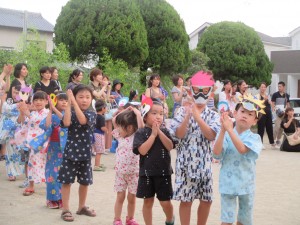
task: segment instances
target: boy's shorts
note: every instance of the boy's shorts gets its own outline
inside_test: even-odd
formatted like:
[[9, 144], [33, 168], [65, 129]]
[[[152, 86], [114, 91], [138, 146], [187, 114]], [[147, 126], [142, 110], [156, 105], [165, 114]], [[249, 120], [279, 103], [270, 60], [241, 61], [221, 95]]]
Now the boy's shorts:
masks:
[[64, 158], [62, 162], [57, 180], [59, 183], [66, 184], [70, 184], [74, 183], [75, 179], [75, 177], [77, 177], [77, 181], [79, 184], [86, 185], [91, 185], [93, 182], [92, 169], [91, 164], [91, 160], [81, 161], [73, 161]]
[[126, 191], [127, 187], [128, 188], [128, 192], [135, 195], [137, 191], [137, 190], [139, 175], [138, 173], [132, 174], [122, 174], [118, 172], [116, 172], [115, 180], [114, 189], [116, 192], [121, 192]]
[[202, 179], [190, 178], [188, 175], [186, 170], [181, 170], [180, 174], [176, 174], [175, 180], [175, 184], [174, 193], [173, 199], [178, 201], [187, 202], [192, 202], [196, 199], [202, 200], [203, 201], [212, 202], [213, 198], [213, 181], [211, 177], [207, 177], [206, 179]]
[[236, 219], [236, 215], [237, 201], [238, 200], [239, 207], [238, 210], [238, 216], [237, 220], [244, 225], [252, 225], [253, 221], [253, 211], [254, 193], [250, 194], [242, 195], [239, 196], [226, 194], [221, 194], [221, 221], [225, 223], [234, 223]]
[[94, 137], [95, 141], [94, 145], [95, 147], [95, 151], [97, 154], [101, 154], [105, 153], [105, 135], [103, 134], [94, 133]]
[[172, 188], [172, 184], [171, 175], [167, 175], [169, 176], [140, 176], [138, 182], [138, 187], [136, 197], [145, 199], [146, 198], [151, 198], [155, 196], [155, 193], [159, 201], [168, 201], [172, 199], [173, 192]]

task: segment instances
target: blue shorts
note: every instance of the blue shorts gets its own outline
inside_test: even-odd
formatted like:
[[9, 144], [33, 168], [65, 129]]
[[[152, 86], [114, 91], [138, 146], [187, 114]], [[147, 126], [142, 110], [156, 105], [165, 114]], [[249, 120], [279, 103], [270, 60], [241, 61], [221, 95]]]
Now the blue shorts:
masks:
[[254, 193], [250, 194], [242, 195], [239, 196], [226, 194], [221, 194], [221, 221], [225, 223], [234, 223], [235, 221], [236, 216], [237, 200], [238, 199], [239, 208], [238, 209], [238, 216], [237, 220], [244, 225], [252, 225], [253, 223], [253, 211]]

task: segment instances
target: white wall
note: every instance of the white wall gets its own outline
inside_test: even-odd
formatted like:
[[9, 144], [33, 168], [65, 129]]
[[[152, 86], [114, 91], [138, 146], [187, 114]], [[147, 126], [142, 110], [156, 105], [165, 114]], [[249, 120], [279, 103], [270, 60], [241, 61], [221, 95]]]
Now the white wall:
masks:
[[271, 52], [272, 51], [278, 51], [285, 50], [289, 50], [292, 48], [290, 47], [280, 46], [274, 45], [270, 43], [264, 43], [263, 41], [265, 52], [269, 58], [270, 60]]
[[[19, 42], [20, 42], [22, 35], [22, 29], [15, 28], [1, 27], [0, 28], [0, 48], [4, 48], [5, 49], [9, 48], [16, 49]], [[53, 41], [53, 37], [52, 33], [44, 32], [40, 32], [40, 39], [46, 42], [46, 48], [47, 52], [52, 52], [52, 51], [54, 47]]]
[[295, 50], [300, 50], [300, 32], [299, 32], [293, 36], [292, 39], [292, 49]]
[[198, 34], [197, 34], [192, 37], [190, 37], [189, 45], [189, 49], [192, 50], [196, 49], [198, 42]]

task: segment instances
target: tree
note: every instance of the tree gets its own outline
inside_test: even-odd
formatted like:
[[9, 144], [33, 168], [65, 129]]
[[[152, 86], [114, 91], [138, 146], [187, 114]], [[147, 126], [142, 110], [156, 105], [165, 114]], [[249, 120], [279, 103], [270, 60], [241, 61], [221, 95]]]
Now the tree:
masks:
[[243, 79], [247, 82], [257, 87], [262, 80], [270, 84], [271, 80], [271, 74], [273, 66], [265, 52], [264, 47], [257, 33], [251, 28], [240, 22], [220, 22], [209, 27], [202, 35], [197, 48], [200, 51], [206, 54], [210, 59], [208, 66], [213, 72], [215, 79], [229, 79], [235, 81]]
[[208, 56], [201, 52], [195, 49], [191, 51], [191, 63], [186, 70], [185, 74], [186, 73], [190, 76], [201, 70], [208, 70], [207, 65], [209, 61], [210, 60]]
[[147, 32], [149, 48], [149, 56], [144, 64], [145, 70], [149, 67], [159, 71], [161, 73], [170, 74], [182, 71], [186, 68], [190, 61], [189, 49], [188, 44], [189, 39], [185, 29], [184, 22], [180, 18], [176, 10], [168, 3], [164, 0], [139, 0], [140, 7], [142, 16], [144, 20]]
[[114, 59], [121, 58], [130, 65], [128, 66], [136, 66], [141, 64], [145, 61], [149, 54], [148, 49], [147, 36], [145, 26], [138, 7], [135, 0], [70, 0], [62, 9], [54, 29], [55, 33], [55, 43], [58, 44], [64, 42], [68, 48], [72, 59], [86, 60], [90, 55], [94, 55], [98, 58], [102, 57], [103, 48], [107, 48]]

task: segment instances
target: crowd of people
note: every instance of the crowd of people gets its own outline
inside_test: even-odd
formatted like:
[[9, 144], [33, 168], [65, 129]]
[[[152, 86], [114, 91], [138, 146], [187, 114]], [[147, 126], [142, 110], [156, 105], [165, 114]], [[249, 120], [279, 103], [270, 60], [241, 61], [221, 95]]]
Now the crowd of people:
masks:
[[[82, 84], [83, 72], [77, 68], [71, 73], [64, 92], [58, 78], [58, 68], [45, 66], [40, 69], [40, 80], [33, 86], [25, 82], [28, 72], [26, 64], [20, 63], [14, 66], [5, 65], [0, 76], [1, 115], [0, 126], [0, 135], [1, 151], [5, 159], [8, 181], [15, 181], [17, 176], [24, 174], [26, 178], [20, 187], [24, 188], [23, 196], [32, 196], [35, 192], [35, 184], [46, 182], [46, 204], [49, 209], [62, 208], [61, 218], [65, 221], [75, 220], [69, 207], [71, 186], [76, 181], [80, 184], [78, 193], [79, 199], [77, 214], [95, 217], [97, 212], [86, 205], [89, 184], [93, 185], [93, 172], [105, 172], [106, 168], [101, 158], [112, 146], [113, 138], [118, 144], [116, 152], [114, 192], [116, 192], [113, 225], [123, 225], [121, 217], [123, 205], [127, 195], [127, 210], [125, 225], [139, 225], [135, 218], [135, 199], [140, 197], [144, 201], [142, 211], [145, 225], [152, 225], [152, 209], [155, 195], [159, 201], [166, 218], [166, 225], [175, 224], [174, 212], [172, 200], [180, 201], [179, 214], [181, 224], [190, 225], [192, 202], [198, 198], [197, 225], [206, 224], [213, 198], [212, 167], [213, 158], [221, 163], [219, 189], [221, 196], [221, 224], [232, 224], [237, 220], [239, 224], [252, 224], [255, 187], [255, 162], [263, 148], [264, 131], [266, 130], [271, 147], [287, 151], [299, 151], [300, 144], [291, 146], [286, 137], [281, 137], [283, 130], [286, 136], [300, 131], [300, 124], [294, 117], [294, 112], [289, 103], [289, 96], [285, 91], [285, 82], [279, 82], [278, 91], [271, 96], [266, 92], [267, 84], [262, 82], [257, 95], [251, 94], [245, 81], [240, 79], [235, 86], [230, 80], [223, 81], [223, 89], [216, 99], [215, 93], [216, 87], [212, 73], [201, 71], [185, 79], [180, 74], [172, 78], [174, 86], [170, 92], [174, 102], [171, 119], [167, 120], [169, 113], [165, 100], [169, 94], [160, 84], [160, 77], [157, 73], [151, 76], [144, 94], [139, 98], [137, 91], [131, 89], [129, 98], [124, 97], [122, 91], [123, 83], [117, 79], [111, 83], [108, 76], [104, 75], [100, 68], [91, 69], [89, 85]], [[174, 186], [171, 177], [173, 173], [170, 152], [173, 148], [177, 151]], [[257, 124], [258, 130], [257, 135], [249, 129]], [[236, 201], [238, 197], [240, 206], [236, 218]], [[275, 126], [272, 125], [274, 112], [276, 112]], [[16, 78], [10, 83], [11, 73]], [[93, 153], [96, 159], [92, 163]]]

